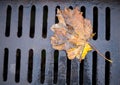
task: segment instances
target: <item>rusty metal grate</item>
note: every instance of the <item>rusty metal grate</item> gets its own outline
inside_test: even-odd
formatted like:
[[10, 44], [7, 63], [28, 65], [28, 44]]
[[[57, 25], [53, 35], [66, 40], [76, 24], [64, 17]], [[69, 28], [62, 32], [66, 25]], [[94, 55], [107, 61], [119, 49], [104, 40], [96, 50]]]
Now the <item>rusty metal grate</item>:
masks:
[[[76, 1], [72, 0], [64, 1], [59, 1], [54, 0], [44, 1], [40, 0], [32, 1], [23, 0], [19, 1], [10, 0], [6, 1], [2, 0], [0, 2], [0, 85], [38, 85], [120, 85], [120, 74], [119, 76], [120, 68], [119, 66], [120, 62], [120, 41], [119, 37], [120, 27], [120, 2], [116, 0], [114, 1], [101, 0], [99, 1], [91, 0], [93, 1], [84, 1], [80, 0]], [[75, 59], [71, 61], [67, 59], [65, 51], [58, 51], [51, 48], [50, 41], [50, 36], [52, 35], [52, 31], [49, 29], [51, 25], [58, 22], [57, 18], [55, 16], [57, 8], [62, 9], [66, 7], [73, 9], [77, 5], [83, 13], [83, 16], [90, 19], [93, 24], [94, 31], [96, 34], [91, 41], [99, 50], [109, 58], [113, 60], [113, 64], [111, 64], [103, 59], [104, 58], [99, 57], [95, 51], [90, 52], [87, 56], [85, 60], [80, 63]]]

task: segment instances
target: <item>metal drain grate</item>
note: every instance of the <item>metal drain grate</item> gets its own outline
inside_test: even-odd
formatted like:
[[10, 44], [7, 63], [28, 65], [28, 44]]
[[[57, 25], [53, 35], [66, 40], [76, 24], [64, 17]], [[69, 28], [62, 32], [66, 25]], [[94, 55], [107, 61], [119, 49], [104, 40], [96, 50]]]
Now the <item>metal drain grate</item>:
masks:
[[[10, 1], [12, 0], [5, 1], [1, 0], [0, 3], [0, 85], [57, 85], [120, 85], [120, 74], [119, 76], [120, 68], [119, 66], [120, 62], [120, 41], [119, 37], [120, 27], [120, 2], [116, 0], [114, 1], [101, 1], [103, 0], [97, 1], [93, 1], [95, 0], [89, 1], [74, 1], [70, 0], [66, 1], [55, 1], [57, 0], [45, 1], [34, 0], [29, 1], [25, 0], [17, 1]], [[113, 64], [111, 64], [103, 59], [104, 58], [99, 57], [95, 51], [91, 52], [87, 55], [86, 59], [80, 63], [75, 59], [71, 61], [67, 59], [65, 51], [59, 51], [51, 49], [50, 38], [51, 34], [52, 36], [52, 31], [49, 29], [51, 25], [58, 22], [57, 18], [55, 16], [57, 8], [62, 9], [65, 7], [70, 7], [72, 10], [77, 5], [83, 13], [83, 16], [90, 19], [93, 24], [94, 32], [96, 32], [96, 36], [91, 41], [99, 50], [109, 58], [113, 60]]]

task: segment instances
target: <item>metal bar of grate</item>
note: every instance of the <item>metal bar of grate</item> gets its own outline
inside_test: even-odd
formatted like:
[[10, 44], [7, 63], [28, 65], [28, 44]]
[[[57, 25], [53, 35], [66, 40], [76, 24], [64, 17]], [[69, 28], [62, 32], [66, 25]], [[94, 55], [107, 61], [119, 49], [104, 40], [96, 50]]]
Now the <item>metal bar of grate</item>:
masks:
[[[110, 0], [112, 1], [106, 0], [101, 0], [97, 1], [95, 0], [89, 1], [75, 0], [77, 1], [71, 0], [65, 1], [47, 0], [49, 1], [38, 0], [34, 1], [34, 0], [28, 1], [30, 0], [25, 0], [18, 1], [10, 0], [6, 1], [2, 0], [0, 2], [0, 85], [57, 85], [120, 85], [120, 74], [119, 76], [120, 68], [119, 66], [120, 62], [120, 38], [119, 40], [120, 24], [119, 20], [120, 18], [120, 0]], [[66, 7], [73, 9], [77, 5], [83, 13], [83, 17], [90, 19], [93, 26], [94, 31], [96, 34], [90, 42], [102, 53], [108, 58], [112, 59], [113, 63], [111, 64], [102, 58], [94, 51], [90, 52], [82, 63], [79, 63], [77, 59], [72, 60], [68, 60], [65, 51], [57, 51], [52, 48], [50, 42], [50, 38], [53, 33], [50, 29], [51, 25], [58, 22], [55, 16], [56, 14], [56, 8], [63, 9]]]

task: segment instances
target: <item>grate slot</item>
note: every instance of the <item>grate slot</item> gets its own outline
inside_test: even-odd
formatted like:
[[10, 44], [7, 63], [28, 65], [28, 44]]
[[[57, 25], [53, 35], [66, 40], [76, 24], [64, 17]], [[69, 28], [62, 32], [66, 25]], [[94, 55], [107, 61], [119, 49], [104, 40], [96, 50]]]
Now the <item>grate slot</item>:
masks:
[[16, 54], [16, 65], [15, 78], [15, 82], [18, 83], [19, 83], [20, 79], [20, 68], [21, 56], [21, 50], [19, 49], [17, 49]]
[[[70, 61], [67, 57], [67, 69], [66, 73], [67, 71], [66, 77], [66, 81], [67, 85], [70, 85], [71, 75], [71, 59]], [[68, 7], [72, 10], [74, 8], [71, 6]]]
[[28, 66], [28, 72], [27, 79], [30, 84], [32, 81], [32, 77], [33, 65], [33, 50], [31, 49], [30, 48], [29, 53]]
[[83, 12], [83, 17], [85, 18], [86, 13], [86, 9], [85, 6], [81, 6], [81, 12]]
[[33, 5], [31, 9], [31, 14], [30, 27], [30, 35], [29, 33], [30, 38], [34, 38], [35, 30], [35, 17], [36, 7]]
[[5, 48], [4, 51], [4, 58], [3, 71], [3, 81], [7, 81], [8, 71], [8, 62], [9, 52], [8, 48]]
[[58, 78], [58, 60], [59, 52], [60, 51], [56, 50], [54, 52], [54, 78], [53, 83], [56, 84], [57, 84]]
[[111, 17], [110, 12], [110, 8], [108, 6], [105, 10], [105, 14], [106, 20], [105, 19], [106, 23], [106, 34], [105, 38], [108, 42], [110, 39], [110, 23], [111, 25], [110, 21], [111, 23], [110, 15]]
[[71, 77], [70, 79], [71, 73], [71, 60], [67, 59], [67, 68], [66, 81], [67, 85], [70, 85], [70, 81]]
[[81, 61], [80, 65], [79, 78], [80, 79], [79, 82], [80, 85], [83, 85], [84, 81], [83, 83], [83, 78], [84, 74], [83, 76], [84, 72], [84, 61], [85, 60]]
[[93, 33], [95, 33], [95, 36], [93, 36], [93, 40], [97, 40], [98, 36], [98, 9], [99, 8], [95, 7], [93, 9]]
[[43, 84], [45, 80], [45, 71], [46, 59], [46, 52], [47, 51], [43, 50], [41, 52], [41, 83]]
[[[80, 71], [79, 75], [80, 73], [79, 77], [80, 81], [79, 79], [79, 84], [82, 85], [83, 83], [83, 78], [84, 74], [83, 76], [84, 72], [84, 59], [80, 64]], [[85, 6], [81, 6], [80, 10], [81, 8], [81, 12], [83, 12], [83, 16], [85, 19], [86, 15], [86, 10]]]
[[[110, 62], [106, 61], [105, 62], [105, 85], [110, 85]], [[106, 58], [110, 59], [110, 52], [108, 50], [105, 54]]]
[[22, 26], [23, 14], [23, 8], [22, 4], [19, 8], [18, 19], [18, 29], [17, 36], [20, 37], [22, 36]]
[[92, 85], [96, 85], [97, 83], [96, 84], [97, 80], [97, 52], [95, 50], [93, 53], [93, 58], [92, 71]]
[[60, 9], [60, 6], [56, 6], [55, 13], [55, 23], [58, 23], [58, 19], [56, 15], [57, 13], [57, 9]]
[[7, 8], [6, 21], [6, 25], [5, 36], [8, 37], [10, 36], [10, 30], [11, 18], [12, 9], [10, 5], [9, 4]]
[[47, 25], [48, 13], [48, 6], [46, 4], [43, 8], [43, 22], [42, 33], [42, 37], [45, 38], [47, 37]]

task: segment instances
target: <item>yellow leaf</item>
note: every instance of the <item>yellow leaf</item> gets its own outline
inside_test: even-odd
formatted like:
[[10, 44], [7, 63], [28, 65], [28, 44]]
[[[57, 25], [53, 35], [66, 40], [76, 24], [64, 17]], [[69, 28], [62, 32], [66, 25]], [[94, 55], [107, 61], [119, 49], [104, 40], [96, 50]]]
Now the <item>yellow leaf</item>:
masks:
[[87, 43], [86, 43], [81, 56], [81, 60], [83, 60], [87, 54], [88, 52], [92, 50], [92, 47]]

